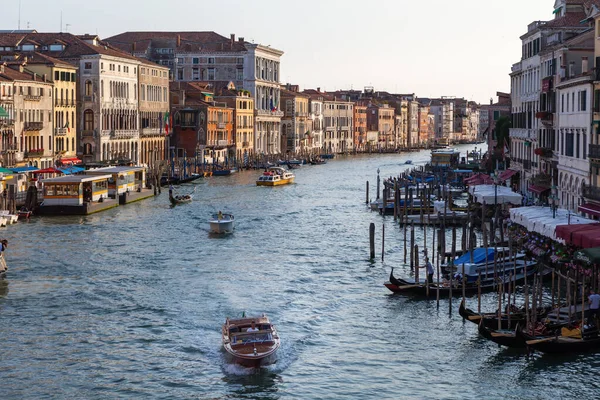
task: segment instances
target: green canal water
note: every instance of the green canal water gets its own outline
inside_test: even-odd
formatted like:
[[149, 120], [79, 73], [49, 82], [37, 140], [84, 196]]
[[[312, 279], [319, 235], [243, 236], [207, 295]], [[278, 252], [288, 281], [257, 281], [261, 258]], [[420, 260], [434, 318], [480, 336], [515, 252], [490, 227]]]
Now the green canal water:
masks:
[[[403, 263], [403, 232], [392, 220], [370, 212], [365, 205], [365, 182], [369, 180], [374, 198], [377, 168], [385, 177], [403, 171], [409, 158], [416, 166], [429, 160], [428, 152], [404, 154], [342, 157], [321, 166], [306, 166], [296, 170], [296, 184], [272, 189], [254, 186], [260, 171], [243, 172], [230, 177], [213, 177], [177, 190], [182, 193], [196, 189], [194, 203], [169, 208], [166, 191], [159, 197], [87, 217], [40, 217], [3, 229], [2, 236], [10, 241], [6, 256], [10, 269], [6, 280], [0, 283], [0, 399], [80, 398], [319, 399], [591, 399], [600, 397], [600, 355], [581, 355], [564, 357], [532, 356], [500, 348], [478, 336], [475, 324], [464, 323], [457, 313], [458, 301], [453, 301], [451, 314], [448, 300], [419, 300], [393, 295], [383, 286], [392, 266], [400, 277], [410, 273]], [[282, 341], [277, 364], [258, 370], [250, 370], [227, 364], [221, 348], [220, 328], [226, 317], [266, 312], [278, 328]], [[236, 215], [236, 233], [225, 238], [209, 236], [207, 219], [218, 210]], [[376, 222], [378, 260], [368, 261], [368, 226]], [[483, 310], [494, 310], [496, 298], [492, 293], [483, 297]], [[385, 261], [380, 258], [382, 224], [386, 226]], [[417, 240], [422, 242], [422, 232], [417, 230]]]

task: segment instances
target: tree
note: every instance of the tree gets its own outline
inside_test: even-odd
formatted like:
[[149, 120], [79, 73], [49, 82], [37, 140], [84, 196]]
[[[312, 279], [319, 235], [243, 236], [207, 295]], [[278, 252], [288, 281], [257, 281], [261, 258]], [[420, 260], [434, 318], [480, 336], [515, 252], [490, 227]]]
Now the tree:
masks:
[[495, 128], [495, 134], [497, 143], [495, 147], [501, 151], [506, 143], [510, 148], [510, 141], [509, 130], [511, 126], [511, 121], [509, 117], [501, 117], [496, 121]]

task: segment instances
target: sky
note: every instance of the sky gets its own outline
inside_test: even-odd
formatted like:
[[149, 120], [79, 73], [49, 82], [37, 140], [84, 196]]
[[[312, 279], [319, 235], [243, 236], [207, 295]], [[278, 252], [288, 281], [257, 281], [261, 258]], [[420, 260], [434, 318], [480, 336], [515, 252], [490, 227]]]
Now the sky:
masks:
[[[300, 1], [278, 0], [183, 0], [169, 1], [147, 0], [107, 0], [95, 2], [82, 2], [78, 0], [20, 0], [20, 27], [34, 29], [40, 32], [55, 32], [60, 30], [62, 13], [62, 30], [76, 34], [95, 33], [104, 38], [126, 31], [214, 31], [226, 37], [231, 34], [285, 51], [281, 63], [281, 83], [299, 84], [301, 88], [319, 88], [329, 91], [352, 88], [361, 90], [366, 86], [394, 93], [414, 93], [419, 97], [456, 96], [486, 104], [498, 91], [510, 91], [509, 73], [512, 64], [519, 61], [521, 52], [520, 36], [526, 32], [529, 22], [552, 19], [554, 0], [370, 0], [306, 0]], [[19, 0], [13, 0], [2, 5], [2, 29], [17, 29], [19, 22]]]

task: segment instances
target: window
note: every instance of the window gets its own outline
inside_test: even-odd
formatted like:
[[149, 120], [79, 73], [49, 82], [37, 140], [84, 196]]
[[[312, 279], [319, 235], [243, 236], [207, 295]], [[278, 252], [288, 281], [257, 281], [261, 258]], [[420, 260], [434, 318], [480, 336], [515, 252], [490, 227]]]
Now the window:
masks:
[[572, 102], [571, 101], [572, 107], [571, 109], [573, 113], [575, 110], [575, 92], [572, 92], [571, 96]]
[[53, 44], [49, 46], [49, 50], [52, 51], [62, 51], [64, 48], [64, 46], [60, 44]]
[[216, 71], [215, 68], [209, 68], [207, 69], [208, 75], [208, 80], [215, 80]]
[[587, 90], [584, 90], [580, 92], [581, 98], [581, 104], [580, 111], [587, 111]]
[[87, 70], [91, 70], [92, 68], [92, 63], [90, 62], [85, 62], [84, 65], [84, 69]]
[[237, 71], [237, 80], [241, 81], [242, 80], [243, 80], [244, 75], [243, 71], [244, 72], [243, 68], [238, 68]]
[[208, 60], [208, 64], [215, 64], [215, 58], [213, 57], [209, 57]]
[[199, 64], [199, 58], [196, 57], [192, 59], [192, 63], [195, 64]]
[[71, 82], [76, 82], [76, 75], [75, 73], [71, 73]]
[[192, 79], [194, 80], [198, 80], [200, 79], [199, 74], [199, 69], [197, 68], [193, 68], [192, 71]]
[[575, 156], [574, 155], [574, 139], [575, 135], [571, 132], [568, 132], [566, 136], [566, 144], [565, 155], [571, 157]]
[[244, 60], [243, 58], [239, 57], [238, 57], [236, 61], [238, 65], [239, 64], [243, 64]]
[[67, 81], [66, 74], [63, 70], [61, 73], [60, 71], [60, 80], [63, 81]]
[[94, 129], [94, 115], [92, 110], [88, 109], [84, 111], [84, 130], [90, 131]]
[[92, 87], [93, 89], [92, 82], [89, 80], [87, 80], [85, 83], [85, 96], [92, 96]]
[[59, 81], [60, 74], [59, 71], [55, 71], [54, 81], [55, 79], [55, 81]]

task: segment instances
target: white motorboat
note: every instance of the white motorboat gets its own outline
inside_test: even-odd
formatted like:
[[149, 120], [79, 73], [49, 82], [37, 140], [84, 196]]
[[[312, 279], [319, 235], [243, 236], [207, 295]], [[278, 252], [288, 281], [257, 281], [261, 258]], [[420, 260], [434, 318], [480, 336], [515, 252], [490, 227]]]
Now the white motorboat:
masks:
[[1, 218], [6, 220], [6, 224], [12, 224], [17, 222], [18, 220], [18, 215], [12, 214], [7, 210], [0, 210], [0, 218]]
[[222, 234], [233, 233], [234, 229], [234, 216], [231, 214], [224, 214], [219, 212], [218, 214], [214, 214], [210, 220], [209, 219], [211, 233]]

